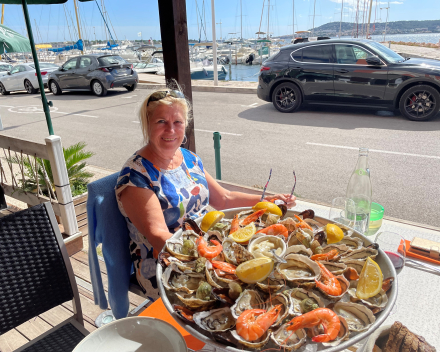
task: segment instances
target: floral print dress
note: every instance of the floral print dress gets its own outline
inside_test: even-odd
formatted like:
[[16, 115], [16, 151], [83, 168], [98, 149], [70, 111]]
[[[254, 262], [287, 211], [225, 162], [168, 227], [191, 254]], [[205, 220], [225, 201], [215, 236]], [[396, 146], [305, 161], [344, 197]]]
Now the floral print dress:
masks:
[[188, 150], [180, 148], [183, 158], [181, 165], [172, 170], [163, 170], [136, 153], [130, 157], [124, 165], [119, 175], [115, 190], [119, 208], [126, 220], [130, 236], [130, 251], [136, 273], [137, 280], [149, 298], [155, 301], [159, 296], [155, 274], [157, 260], [153, 255], [153, 247], [131, 222], [124, 210], [120, 197], [122, 191], [129, 186], [149, 189], [155, 193], [159, 200], [168, 229], [172, 234], [180, 228], [184, 219], [189, 218], [198, 218], [206, 213], [206, 207], [209, 202], [209, 191], [201, 159], [195, 154]]

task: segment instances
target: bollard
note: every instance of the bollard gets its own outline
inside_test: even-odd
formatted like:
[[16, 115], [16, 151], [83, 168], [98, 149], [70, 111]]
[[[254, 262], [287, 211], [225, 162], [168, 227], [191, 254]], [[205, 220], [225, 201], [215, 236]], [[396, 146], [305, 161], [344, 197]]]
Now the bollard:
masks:
[[215, 161], [216, 175], [216, 179], [221, 180], [221, 167], [220, 148], [220, 144], [221, 136], [219, 132], [214, 132], [213, 135], [214, 144], [215, 154]]

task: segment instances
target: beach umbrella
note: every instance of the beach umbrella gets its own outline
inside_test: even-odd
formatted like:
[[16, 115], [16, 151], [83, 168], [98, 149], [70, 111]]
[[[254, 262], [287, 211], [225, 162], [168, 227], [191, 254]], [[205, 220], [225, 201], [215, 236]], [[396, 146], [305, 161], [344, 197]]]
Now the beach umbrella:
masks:
[[18, 33], [5, 26], [0, 24], [0, 54], [3, 54], [7, 52], [30, 52], [31, 50], [29, 39]]
[[[43, 5], [62, 4], [67, 2], [69, 0], [0, 0], [0, 4], [21, 5], [22, 7], [29, 39], [31, 52], [33, 57], [38, 80], [39, 87], [42, 100], [43, 107], [50, 136], [54, 134], [50, 114], [49, 106], [53, 106], [52, 102], [48, 102], [45, 95], [43, 83], [38, 59], [31, 25], [28, 10], [27, 5]], [[92, 0], [78, 0], [81, 2], [94, 1]], [[29, 47], [28, 49], [24, 51], [29, 51]], [[10, 51], [7, 49], [8, 53]], [[77, 0], [73, 0], [74, 2]]]

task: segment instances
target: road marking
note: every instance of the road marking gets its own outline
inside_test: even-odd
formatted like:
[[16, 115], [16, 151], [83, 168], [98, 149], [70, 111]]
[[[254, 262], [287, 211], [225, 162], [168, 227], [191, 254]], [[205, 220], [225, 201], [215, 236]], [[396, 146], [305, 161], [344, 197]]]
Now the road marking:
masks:
[[53, 113], [57, 113], [66, 114], [70, 114], [66, 112], [54, 111], [50, 111]]
[[259, 103], [254, 103], [250, 105], [240, 105], [243, 107], [254, 107]]
[[1, 107], [13, 108], [15, 106], [1, 105], [0, 106]]
[[255, 103], [250, 105], [248, 106], [254, 106], [258, 104], [259, 103]]
[[[398, 152], [388, 151], [383, 150], [369, 149], [370, 152], [375, 152], [388, 154], [392, 154], [408, 156], [412, 156], [425, 158], [434, 159], [439, 159], [440, 161], [440, 156], [425, 155], [409, 153]], [[328, 147], [344, 149], [358, 150], [360, 149], [356, 147], [342, 146], [335, 145], [316, 143], [308, 142], [305, 144], [312, 145]]]
[[98, 116], [94, 116], [82, 114], [73, 114], [73, 115], [85, 117], [98, 118]]
[[133, 96], [123, 97], [121, 98], [130, 99], [137, 96], [138, 95], [131, 95]]
[[136, 123], [140, 124], [140, 121], [133, 121], [131, 122]]
[[[238, 136], [242, 136], [242, 134], [238, 134], [225, 132], [221, 132], [217, 131], [218, 132], [221, 134], [231, 135]], [[199, 129], [195, 129], [195, 131], [205, 132], [212, 133], [217, 132], [215, 131], [205, 130]]]

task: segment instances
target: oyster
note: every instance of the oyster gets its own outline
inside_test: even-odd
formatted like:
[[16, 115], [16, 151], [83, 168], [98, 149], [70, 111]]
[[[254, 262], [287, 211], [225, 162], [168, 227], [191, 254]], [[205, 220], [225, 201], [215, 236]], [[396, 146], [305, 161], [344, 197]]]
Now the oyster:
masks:
[[265, 280], [262, 282], [257, 282], [256, 285], [263, 291], [267, 293], [271, 292], [276, 292], [281, 289], [284, 285], [284, 280], [280, 279], [270, 278], [269, 276], [269, 278]]
[[249, 260], [254, 259], [254, 257], [249, 251], [239, 244], [234, 241], [230, 238], [228, 238], [223, 241], [222, 245], [223, 247], [223, 251], [226, 261], [232, 264], [237, 265]]
[[365, 263], [365, 260], [345, 260], [343, 261], [346, 266], [350, 268], [354, 268], [360, 276], [360, 274], [361, 272]]
[[313, 301], [317, 306], [321, 308], [325, 307], [324, 301], [317, 295], [314, 292], [306, 290], [302, 288], [295, 288], [290, 290], [284, 291], [284, 294], [288, 296], [290, 300], [290, 308], [289, 312], [291, 315], [298, 316], [302, 314], [306, 313], [302, 308], [301, 304], [304, 300], [309, 299]]
[[185, 251], [184, 246], [183, 247], [184, 241], [181, 239], [170, 239], [166, 241], [165, 249], [171, 254], [171, 255], [178, 259], [182, 261], [193, 261], [198, 258], [198, 255], [197, 250], [195, 250], [188, 254], [185, 254], [181, 251]]
[[342, 256], [341, 261], [352, 260], [365, 260], [369, 257], [374, 260], [378, 254], [378, 250], [371, 248], [364, 248], [363, 246], [363, 248], [355, 250], [349, 253], [342, 254]]
[[232, 315], [236, 320], [245, 310], [252, 309], [266, 309], [266, 305], [258, 292], [254, 290], [249, 290], [245, 289], [240, 295], [237, 299], [235, 303], [231, 308]]
[[363, 246], [363, 241], [357, 237], [345, 236], [344, 237], [340, 242], [339, 240], [338, 244], [343, 244], [347, 246], [352, 250], [354, 250], [361, 249]]
[[315, 262], [308, 258], [302, 255], [298, 254], [289, 254], [284, 258], [288, 263], [279, 263], [275, 269], [287, 280], [292, 282], [299, 281], [314, 281], [315, 279], [319, 279], [320, 275], [321, 275], [319, 266]]
[[218, 279], [218, 277], [215, 272], [210, 261], [206, 261], [205, 266], [205, 273], [206, 279], [209, 284], [215, 288], [224, 288], [228, 287], [227, 283]]
[[332, 274], [336, 276], [338, 275], [342, 275], [347, 268], [346, 264], [342, 263], [334, 262], [320, 261]]
[[342, 316], [347, 322], [349, 330], [355, 332], [359, 332], [366, 331], [376, 320], [371, 310], [364, 306], [360, 304], [348, 302], [339, 302], [334, 305], [333, 311], [339, 316]]
[[266, 345], [269, 341], [270, 337], [270, 329], [264, 333], [262, 337], [257, 340], [250, 342], [241, 337], [236, 331], [237, 330], [232, 330], [231, 333], [234, 338], [240, 343], [252, 349], [259, 349]]
[[323, 253], [326, 253], [334, 249], [338, 250], [338, 254], [340, 254], [335, 258], [339, 258], [339, 256], [341, 256], [350, 252], [352, 250], [347, 245], [343, 244], [330, 244], [323, 247]]
[[309, 218], [305, 218], [304, 221], [305, 222], [312, 228], [314, 232], [320, 230], [318, 229], [322, 229], [324, 226], [325, 225], [321, 223], [314, 219]]
[[323, 290], [318, 286], [317, 287], [320, 292], [328, 299], [332, 301], [336, 301], [341, 299], [348, 290], [350, 286], [350, 283], [344, 276], [340, 275], [341, 276], [336, 276], [336, 278], [339, 282], [341, 287], [341, 294], [336, 296], [334, 296], [329, 294]]
[[208, 300], [208, 301], [200, 299], [195, 296], [195, 294], [185, 294], [177, 292], [176, 297], [187, 307], [191, 309], [207, 310], [213, 306], [216, 302], [216, 300], [212, 299]]
[[287, 248], [286, 251], [285, 255], [292, 254], [299, 254], [304, 255], [308, 257], [311, 257], [313, 254], [312, 250], [308, 248], [301, 244], [297, 244], [299, 245], [293, 245]]
[[294, 332], [286, 329], [288, 325], [283, 323], [277, 330], [273, 331], [270, 335], [271, 339], [276, 345], [280, 347], [281, 351], [286, 351], [284, 350], [290, 351], [295, 350], [303, 346], [306, 342], [307, 335], [304, 329], [300, 329]]
[[[283, 225], [288, 229], [288, 233], [290, 234], [296, 230], [296, 223], [294, 219], [289, 217], [285, 219], [279, 222], [279, 223]], [[295, 244], [297, 243], [292, 243]]]
[[236, 322], [231, 313], [230, 308], [226, 307], [208, 311], [198, 312], [193, 315], [193, 319], [196, 324], [203, 329], [210, 332], [224, 332], [233, 328]]
[[290, 303], [288, 297], [282, 293], [279, 293], [273, 296], [272, 296], [267, 308], [268, 310], [274, 306], [282, 304], [282, 308], [275, 323], [271, 326], [275, 327], [279, 326], [285, 318], [287, 318], [289, 314], [289, 307]]
[[386, 292], [382, 289], [381, 288], [380, 292], [376, 295], [367, 299], [359, 299], [356, 295], [357, 281], [351, 283], [350, 288], [347, 293], [350, 295], [350, 300], [353, 302], [357, 302], [359, 301], [365, 305], [369, 308], [376, 311], [375, 312], [375, 313], [379, 312], [385, 308], [388, 302], [388, 298]]
[[188, 273], [184, 273], [178, 268], [176, 263], [172, 263], [167, 268], [162, 275], [162, 282], [165, 288], [170, 291], [175, 292], [183, 292], [191, 294], [195, 292], [199, 286], [199, 283], [204, 280], [204, 275], [202, 274], [190, 272]]
[[255, 238], [251, 240], [248, 246], [248, 250], [255, 258], [266, 257], [273, 258], [273, 254], [269, 250], [274, 249], [276, 254], [280, 257], [284, 256], [286, 249], [286, 244], [283, 239], [275, 236], [263, 236], [261, 237]]
[[[338, 345], [345, 340], [349, 338], [350, 331], [348, 325], [348, 324], [344, 317], [340, 316], [338, 316], [338, 317], [340, 321], [340, 329], [336, 339], [333, 340], [328, 342], [321, 343], [325, 346], [336, 346]], [[324, 331], [320, 326], [316, 326], [308, 330], [309, 331], [312, 338], [313, 337], [324, 333]]]

